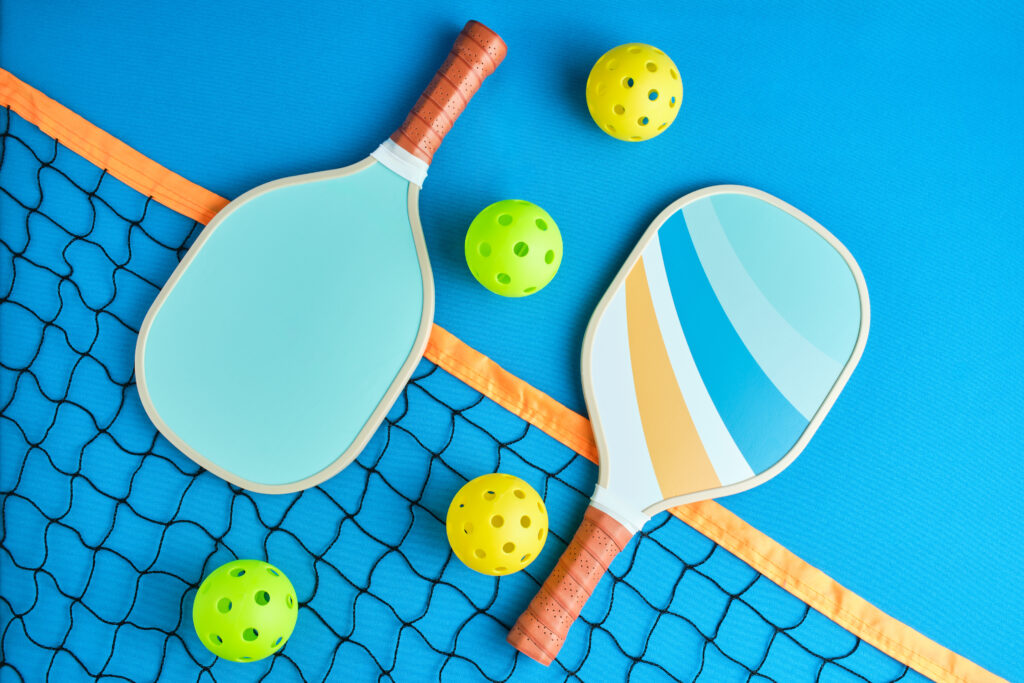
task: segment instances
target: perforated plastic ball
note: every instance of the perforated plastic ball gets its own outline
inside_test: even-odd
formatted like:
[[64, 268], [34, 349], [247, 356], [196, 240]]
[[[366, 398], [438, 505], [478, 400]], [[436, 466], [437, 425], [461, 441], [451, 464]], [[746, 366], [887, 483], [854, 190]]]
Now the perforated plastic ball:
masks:
[[601, 129], [617, 139], [628, 141], [648, 140], [660, 134], [672, 124], [680, 109], [683, 96], [683, 87], [679, 72], [672, 60], [662, 51], [650, 45], [639, 43], [629, 43], [614, 48], [603, 55], [592, 68], [586, 84], [586, 99], [591, 116]]
[[458, 558], [470, 568], [481, 573], [494, 576], [511, 574], [528, 566], [540, 553], [546, 540], [548, 529], [548, 518], [546, 508], [539, 494], [522, 479], [508, 474], [496, 473], [477, 477], [463, 486], [454, 497], [448, 510], [446, 526], [449, 543]]
[[297, 620], [298, 604], [292, 584], [282, 571], [270, 564], [259, 560], [236, 560], [227, 563], [213, 571], [200, 585], [193, 604], [193, 624], [200, 641], [212, 652], [219, 657], [237, 662], [257, 661], [270, 655], [282, 648], [292, 633]]
[[470, 224], [465, 241], [465, 256], [471, 272], [482, 285], [494, 293], [508, 297], [522, 297], [539, 291], [550, 282], [558, 270], [562, 257], [562, 239], [557, 225], [548, 213], [535, 204], [523, 200], [511, 199], [497, 202], [483, 209]]

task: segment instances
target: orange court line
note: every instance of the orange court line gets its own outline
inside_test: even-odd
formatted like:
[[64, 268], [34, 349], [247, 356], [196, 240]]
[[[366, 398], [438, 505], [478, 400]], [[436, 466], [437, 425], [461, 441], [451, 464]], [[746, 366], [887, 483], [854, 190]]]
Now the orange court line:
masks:
[[226, 204], [227, 200], [187, 180], [150, 159], [17, 78], [5, 70], [0, 69], [0, 104], [13, 110], [65, 146], [144, 195], [203, 224], [207, 223]]
[[426, 358], [504, 408], [543, 431], [572, 450], [597, 464], [598, 452], [589, 420], [559, 403], [549, 396], [508, 372], [488, 357], [470, 347], [439, 325], [434, 324], [425, 354]]
[[[778, 585], [863, 640], [933, 680], [945, 683], [1002, 683], [1006, 681], [888, 615], [809, 564], [714, 501], [705, 501], [671, 509], [671, 513], [738, 557]], [[0, 106], [8, 107], [68, 148], [146, 196], [196, 221], [207, 223], [228, 201], [168, 170], [0, 68]], [[596, 464], [599, 457], [589, 421], [517, 377], [435, 324], [424, 357], [502, 406]]]

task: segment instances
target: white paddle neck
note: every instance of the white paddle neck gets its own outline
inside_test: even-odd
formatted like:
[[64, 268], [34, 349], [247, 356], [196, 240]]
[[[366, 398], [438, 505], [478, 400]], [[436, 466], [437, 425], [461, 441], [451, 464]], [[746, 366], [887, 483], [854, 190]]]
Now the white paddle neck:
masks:
[[426, 177], [429, 166], [426, 162], [416, 157], [388, 138], [370, 155], [388, 168], [418, 187], [421, 187]]
[[594, 507], [610, 515], [633, 533], [637, 533], [646, 523], [650, 519], [650, 515], [645, 514], [642, 510], [638, 510], [634, 504], [598, 483], [592, 496], [590, 504]]

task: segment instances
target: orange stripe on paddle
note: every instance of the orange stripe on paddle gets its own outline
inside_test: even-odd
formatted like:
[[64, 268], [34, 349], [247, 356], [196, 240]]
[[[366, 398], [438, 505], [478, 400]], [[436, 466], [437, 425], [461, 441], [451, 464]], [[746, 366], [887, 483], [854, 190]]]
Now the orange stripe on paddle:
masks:
[[633, 268], [626, 280], [626, 310], [629, 344], [637, 401], [644, 433], [654, 471], [663, 495], [667, 498], [679, 494], [678, 482], [686, 482], [687, 491], [712, 489], [721, 485], [694, 425], [672, 367], [658, 323], [642, 259]]

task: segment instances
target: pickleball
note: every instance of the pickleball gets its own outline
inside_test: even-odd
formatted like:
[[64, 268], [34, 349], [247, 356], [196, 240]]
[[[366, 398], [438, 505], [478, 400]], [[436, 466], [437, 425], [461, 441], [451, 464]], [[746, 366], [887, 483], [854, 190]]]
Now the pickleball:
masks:
[[507, 575], [523, 569], [535, 560], [544, 546], [548, 531], [547, 511], [541, 496], [526, 482], [520, 478], [504, 473], [493, 473], [478, 477], [468, 482], [456, 493], [449, 507], [446, 522], [448, 540], [456, 556], [471, 569], [484, 574], [495, 576]]
[[219, 657], [236, 662], [258, 661], [271, 655], [281, 649], [293, 632], [297, 619], [298, 603], [292, 583], [280, 569], [264, 561], [249, 559], [230, 561], [215, 569], [200, 585], [193, 603], [193, 624], [197, 635], [205, 647]]
[[667, 54], [653, 46], [640, 43], [630, 43], [613, 48], [599, 58], [590, 72], [586, 86], [586, 99], [592, 119], [604, 132], [620, 140], [636, 142], [650, 139], [664, 132], [674, 121], [680, 109], [683, 96], [683, 85], [678, 68]]
[[473, 220], [467, 232], [465, 243], [465, 257], [471, 273], [485, 287], [492, 292], [507, 297], [523, 297], [539, 291], [552, 281], [560, 266], [563, 252], [561, 233], [553, 218], [542, 208], [534, 203], [518, 199], [510, 199], [494, 203], [482, 210]]

